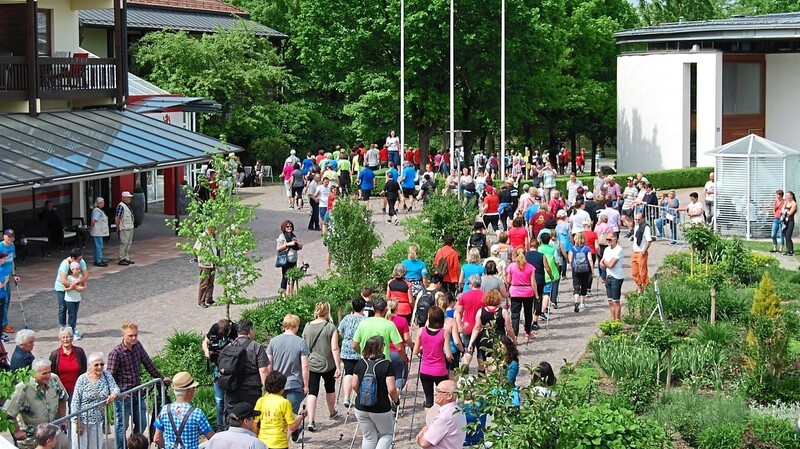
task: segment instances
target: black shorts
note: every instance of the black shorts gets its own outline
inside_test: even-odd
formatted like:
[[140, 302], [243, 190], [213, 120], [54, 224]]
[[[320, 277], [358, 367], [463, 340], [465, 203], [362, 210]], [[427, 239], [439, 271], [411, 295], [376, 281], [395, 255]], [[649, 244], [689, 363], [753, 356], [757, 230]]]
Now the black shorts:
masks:
[[361, 195], [361, 200], [365, 201], [369, 201], [371, 193], [371, 190], [365, 189], [360, 189]]
[[326, 393], [335, 393], [336, 382], [334, 377], [336, 369], [334, 369], [324, 373], [320, 373], [310, 372], [309, 381], [309, 395], [314, 396], [318, 396], [320, 384], [320, 379], [324, 380], [325, 390]]
[[402, 190], [403, 194], [405, 198], [408, 198], [415, 195], [415, 189], [413, 188], [407, 188], [403, 187]]
[[634, 212], [634, 209], [632, 208], [628, 209], [621, 209], [620, 213], [621, 213], [622, 216], [632, 217]]
[[461, 356], [462, 353], [457, 350], [456, 351], [452, 353], [453, 359], [452, 361], [447, 361], [447, 369], [451, 371], [453, 371], [459, 367], [460, 366], [460, 362]]
[[344, 367], [344, 374], [347, 375], [352, 375], [354, 374], [354, 370], [357, 364], [358, 360], [356, 359], [357, 360], [342, 359]]
[[302, 193], [304, 189], [305, 188], [301, 186], [299, 187], [292, 187], [292, 196], [293, 198], [302, 199]]

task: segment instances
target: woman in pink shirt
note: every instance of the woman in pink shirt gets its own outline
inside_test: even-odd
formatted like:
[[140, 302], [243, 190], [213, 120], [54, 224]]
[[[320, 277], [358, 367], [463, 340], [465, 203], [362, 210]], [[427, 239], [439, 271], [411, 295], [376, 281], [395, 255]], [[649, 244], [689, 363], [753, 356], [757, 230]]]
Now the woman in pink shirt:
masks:
[[507, 270], [507, 283], [509, 286], [509, 293], [511, 297], [511, 315], [512, 327], [515, 335], [519, 335], [520, 312], [524, 309], [524, 330], [527, 338], [532, 338], [536, 336], [532, 331], [532, 322], [533, 318], [532, 311], [533, 302], [537, 295], [537, 286], [535, 278], [535, 270], [533, 266], [526, 261], [524, 249], [517, 249], [515, 254], [514, 263], [510, 264]]
[[422, 354], [420, 364], [419, 379], [422, 384], [425, 397], [424, 408], [426, 412], [431, 408], [434, 402], [434, 386], [449, 379], [447, 365], [447, 361], [454, 357], [450, 351], [450, 339], [449, 330], [444, 328], [445, 314], [443, 310], [437, 306], [432, 306], [428, 311], [428, 324], [417, 333], [413, 353], [414, 357]]
[[294, 208], [292, 193], [292, 186], [293, 182], [292, 177], [292, 173], [294, 169], [293, 165], [290, 163], [286, 163], [283, 168], [280, 176], [284, 179], [283, 180], [289, 205], [289, 210]]
[[507, 233], [509, 243], [515, 251], [518, 248], [527, 248], [528, 233], [524, 226], [524, 222], [523, 217], [515, 217], [512, 222], [512, 226]]

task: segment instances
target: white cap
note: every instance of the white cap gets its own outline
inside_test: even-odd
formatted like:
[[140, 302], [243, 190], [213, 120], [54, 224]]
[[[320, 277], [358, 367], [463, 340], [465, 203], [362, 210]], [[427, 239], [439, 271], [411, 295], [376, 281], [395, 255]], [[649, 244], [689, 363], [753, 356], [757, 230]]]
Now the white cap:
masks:
[[293, 148], [290, 152], [291, 155], [295, 155], [296, 153], [296, 152]]
[[133, 197], [133, 195], [128, 191], [123, 191], [121, 195], [123, 198], [128, 197]]

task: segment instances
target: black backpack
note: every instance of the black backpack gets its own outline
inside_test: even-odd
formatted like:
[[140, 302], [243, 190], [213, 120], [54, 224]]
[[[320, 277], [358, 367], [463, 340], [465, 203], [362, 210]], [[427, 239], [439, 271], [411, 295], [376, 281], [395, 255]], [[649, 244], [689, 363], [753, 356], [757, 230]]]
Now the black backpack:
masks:
[[489, 248], [487, 247], [485, 235], [477, 233], [470, 235], [469, 244], [469, 248], [478, 248], [481, 258], [487, 258], [489, 255]]
[[424, 327], [427, 321], [428, 311], [435, 303], [435, 295], [437, 291], [430, 291], [426, 289], [422, 293], [415, 306], [415, 323], [420, 327]]
[[244, 377], [247, 355], [246, 351], [252, 341], [245, 345], [240, 344], [237, 340], [226, 346], [220, 351], [217, 362], [219, 368], [220, 376], [218, 379], [218, 386], [225, 391], [234, 391], [240, 387]]
[[363, 359], [365, 361], [366, 365], [365, 373], [359, 385], [359, 389], [357, 399], [357, 404], [366, 407], [371, 407], [377, 405], [379, 399], [378, 396], [378, 380], [375, 374], [375, 370], [378, 364], [387, 360], [382, 358], [382, 359], [375, 360]]

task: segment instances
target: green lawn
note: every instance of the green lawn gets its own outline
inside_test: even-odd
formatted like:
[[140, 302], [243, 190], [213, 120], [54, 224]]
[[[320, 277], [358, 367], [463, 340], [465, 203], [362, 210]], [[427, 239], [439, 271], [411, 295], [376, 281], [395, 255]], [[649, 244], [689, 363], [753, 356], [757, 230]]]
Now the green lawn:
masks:
[[[751, 250], [758, 251], [768, 252], [772, 249], [772, 245], [771, 241], [748, 241], [747, 243]], [[785, 257], [781, 254], [777, 254], [776, 252], [775, 257]], [[795, 256], [796, 259], [800, 260], [800, 256], [796, 255]]]

